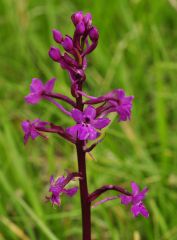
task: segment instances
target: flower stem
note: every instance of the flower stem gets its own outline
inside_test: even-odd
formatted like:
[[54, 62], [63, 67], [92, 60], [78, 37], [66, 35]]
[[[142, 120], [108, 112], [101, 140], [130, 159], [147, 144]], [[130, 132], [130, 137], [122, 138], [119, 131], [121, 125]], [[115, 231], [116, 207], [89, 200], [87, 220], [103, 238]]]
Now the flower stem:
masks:
[[89, 198], [90, 202], [91, 202], [97, 199], [99, 196], [107, 191], [113, 190], [128, 196], [131, 196], [132, 194], [123, 188], [119, 186], [111, 185], [104, 185], [106, 186], [102, 186], [102, 187], [97, 189], [92, 193], [89, 195]]
[[[82, 219], [82, 239], [85, 240], [91, 240], [91, 202], [90, 204], [88, 189], [87, 184], [86, 165], [85, 153], [84, 148], [84, 141], [82, 141], [78, 140], [76, 144], [77, 153], [78, 161], [79, 174], [80, 172], [82, 177], [79, 179], [80, 187], [80, 195], [81, 201]], [[82, 111], [83, 109], [83, 107], [82, 96], [79, 96], [76, 100], [77, 104], [77, 108]], [[82, 86], [79, 87], [82, 88]]]

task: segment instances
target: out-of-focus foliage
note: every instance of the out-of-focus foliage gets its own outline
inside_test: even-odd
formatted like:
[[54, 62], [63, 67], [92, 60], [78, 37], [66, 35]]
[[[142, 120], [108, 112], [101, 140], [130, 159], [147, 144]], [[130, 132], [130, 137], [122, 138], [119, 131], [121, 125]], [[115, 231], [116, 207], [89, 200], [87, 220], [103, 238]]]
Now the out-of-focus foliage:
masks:
[[97, 207], [93, 211], [92, 223], [93, 227], [93, 239], [116, 240], [173, 240], [177, 239], [176, 213], [177, 193], [177, 168], [176, 149], [177, 135], [175, 134], [177, 118], [176, 108], [177, 100], [176, 86], [177, 64], [177, 50], [176, 46], [177, 40], [177, 0], [161, 0], [157, 1], [145, 0], [94, 0], [66, 0], [0, 0], [0, 239], [47, 240], [81, 239], [81, 222], [79, 194], [71, 200], [63, 197], [61, 209], [54, 208], [44, 202], [48, 187], [48, 179], [51, 174], [58, 175], [62, 174], [65, 169], [77, 169], [76, 155], [73, 147], [56, 136], [49, 136], [49, 140], [38, 139], [24, 147], [20, 122], [26, 118], [33, 119], [39, 117], [44, 120], [50, 120], [65, 126], [71, 125], [72, 121], [60, 113], [57, 109], [46, 102], [42, 102], [36, 106], [26, 106], [23, 97], [29, 92], [29, 85], [32, 77], [39, 77], [45, 81], [54, 76], [58, 79], [56, 90], [69, 95], [69, 79], [67, 75], [57, 64], [52, 62], [48, 56], [48, 49], [53, 42], [51, 32], [52, 28], [59, 28], [64, 34], [72, 33], [73, 29], [69, 16], [76, 10], [90, 11], [93, 15], [94, 23], [100, 30], [100, 38], [98, 48], [89, 58], [88, 79], [86, 86], [87, 93], [97, 96], [115, 88], [124, 88], [129, 95], [135, 94], [132, 121], [127, 123], [118, 123], [112, 114], [113, 125], [107, 130], [105, 139], [93, 153], [95, 160], [91, 160], [88, 155], [88, 175], [90, 192], [103, 184], [114, 183], [129, 187], [129, 183], [132, 179], [142, 186], [148, 186], [150, 190], [147, 199], [146, 204], [151, 213], [148, 220], [141, 218], [133, 219], [129, 211], [116, 200]]

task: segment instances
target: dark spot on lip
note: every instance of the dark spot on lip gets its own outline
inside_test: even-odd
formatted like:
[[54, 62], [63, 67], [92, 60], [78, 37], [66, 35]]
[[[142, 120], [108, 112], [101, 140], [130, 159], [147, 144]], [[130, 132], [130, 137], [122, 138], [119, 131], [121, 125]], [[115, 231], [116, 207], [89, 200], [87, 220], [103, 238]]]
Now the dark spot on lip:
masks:
[[86, 117], [85, 119], [85, 123], [90, 123], [90, 118]]

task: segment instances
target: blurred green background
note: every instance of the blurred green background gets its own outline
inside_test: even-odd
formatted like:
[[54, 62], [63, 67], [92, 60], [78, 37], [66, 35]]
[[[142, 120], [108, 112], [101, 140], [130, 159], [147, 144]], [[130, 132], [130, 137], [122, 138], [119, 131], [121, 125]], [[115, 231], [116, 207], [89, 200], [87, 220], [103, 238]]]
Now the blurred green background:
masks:
[[57, 176], [63, 174], [64, 169], [77, 170], [77, 163], [74, 147], [56, 136], [50, 134], [48, 142], [38, 138], [35, 142], [30, 141], [27, 146], [23, 146], [23, 134], [20, 126], [21, 120], [39, 118], [67, 127], [73, 122], [62, 114], [53, 106], [46, 102], [41, 102], [36, 106], [29, 106], [24, 103], [24, 97], [29, 91], [29, 86], [32, 77], [39, 77], [45, 81], [55, 76], [58, 80], [55, 90], [69, 95], [70, 82], [67, 73], [49, 59], [48, 52], [50, 45], [55, 44], [52, 38], [51, 29], [58, 28], [65, 34], [72, 34], [73, 28], [70, 19], [72, 13], [79, 10], [90, 11], [93, 16], [93, 21], [100, 31], [100, 38], [98, 48], [89, 57], [89, 66], [87, 70], [87, 76], [88, 80], [85, 89], [88, 94], [97, 96], [115, 88], [124, 88], [128, 95], [133, 94], [135, 97], [133, 109], [132, 120], [126, 123], [117, 123], [117, 118], [113, 117], [113, 124], [107, 130], [105, 139], [93, 153], [95, 160], [88, 159], [88, 176], [90, 192], [102, 185], [110, 183], [119, 184], [129, 189], [129, 184], [132, 179], [143, 187], [148, 185], [149, 193], [145, 203], [151, 214], [148, 220], [141, 217], [134, 219], [128, 209], [116, 200], [101, 205], [92, 210], [93, 240], [101, 239], [108, 240], [177, 240], [177, 172], [176, 145], [177, 139], [176, 130], [177, 112], [175, 112], [177, 101], [176, 83], [177, 63], [176, 53], [177, 33], [177, 0], [109, 0], [86, 0], [0, 0], [0, 240], [30, 240], [81, 239], [81, 222], [79, 194], [71, 199], [62, 196], [62, 208], [52, 208], [50, 204], [45, 203], [45, 197], [48, 193], [48, 179], [51, 174]]

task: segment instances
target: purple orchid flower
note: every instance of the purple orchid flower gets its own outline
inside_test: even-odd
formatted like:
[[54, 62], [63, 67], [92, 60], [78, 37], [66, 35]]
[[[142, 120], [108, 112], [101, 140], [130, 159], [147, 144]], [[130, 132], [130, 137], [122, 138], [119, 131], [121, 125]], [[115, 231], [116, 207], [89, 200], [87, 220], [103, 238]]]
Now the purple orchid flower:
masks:
[[30, 137], [31, 137], [33, 141], [36, 137], [40, 136], [45, 137], [44, 135], [39, 132], [36, 128], [39, 127], [44, 127], [50, 123], [46, 122], [40, 121], [40, 119], [35, 119], [35, 120], [31, 122], [32, 121], [26, 120], [28, 121], [23, 121], [21, 125], [23, 130], [25, 134], [24, 135], [24, 143], [25, 145], [28, 141]]
[[96, 139], [99, 135], [99, 131], [97, 130], [100, 130], [105, 127], [110, 123], [110, 120], [107, 118], [97, 118], [96, 120], [96, 110], [94, 107], [90, 106], [89, 106], [82, 112], [77, 109], [73, 109], [71, 113], [73, 118], [76, 122], [77, 124], [74, 126], [67, 128], [67, 132], [75, 138], [77, 138], [80, 140], [92, 140]]
[[112, 112], [117, 112], [119, 116], [119, 121], [123, 121], [130, 120], [131, 117], [132, 103], [134, 96], [126, 96], [124, 90], [122, 89], [116, 89], [111, 92], [105, 95], [98, 97], [94, 97], [90, 96], [83, 92], [79, 91], [78, 92], [82, 95], [91, 99], [85, 102], [87, 104], [94, 104], [105, 103], [97, 109], [97, 115], [101, 115], [104, 116]]
[[30, 104], [35, 104], [39, 102], [44, 96], [46, 94], [48, 94], [52, 92], [53, 90], [56, 79], [54, 78], [53, 78], [46, 82], [46, 84], [43, 84], [41, 80], [36, 78], [33, 78], [30, 87], [30, 94], [25, 97], [26, 102]]
[[126, 205], [131, 204], [132, 204], [131, 210], [134, 216], [135, 217], [136, 217], [140, 214], [146, 218], [150, 217], [149, 216], [148, 210], [147, 210], [142, 201], [145, 197], [146, 194], [148, 190], [149, 189], [145, 188], [140, 192], [139, 186], [134, 182], [131, 183], [132, 192], [132, 196], [122, 195], [120, 195], [121, 201], [121, 203]]
[[135, 98], [132, 96], [125, 96], [125, 93], [123, 89], [118, 89], [114, 90], [106, 96], [109, 98], [111, 98], [114, 100], [110, 100], [109, 99], [108, 104], [110, 106], [110, 110], [109, 108], [108, 112], [117, 112], [119, 115], [119, 121], [123, 121], [130, 120], [131, 117], [132, 101]]
[[53, 176], [51, 176], [50, 181], [50, 185], [49, 192], [53, 193], [52, 194], [49, 198], [48, 196], [47, 199], [50, 200], [53, 206], [56, 205], [60, 206], [61, 205], [61, 201], [60, 197], [63, 193], [70, 197], [74, 196], [77, 192], [78, 191], [78, 187], [68, 188], [70, 189], [65, 189], [65, 185], [66, 186], [68, 182], [67, 182], [65, 177], [64, 176], [57, 178], [57, 180], [55, 181]]

